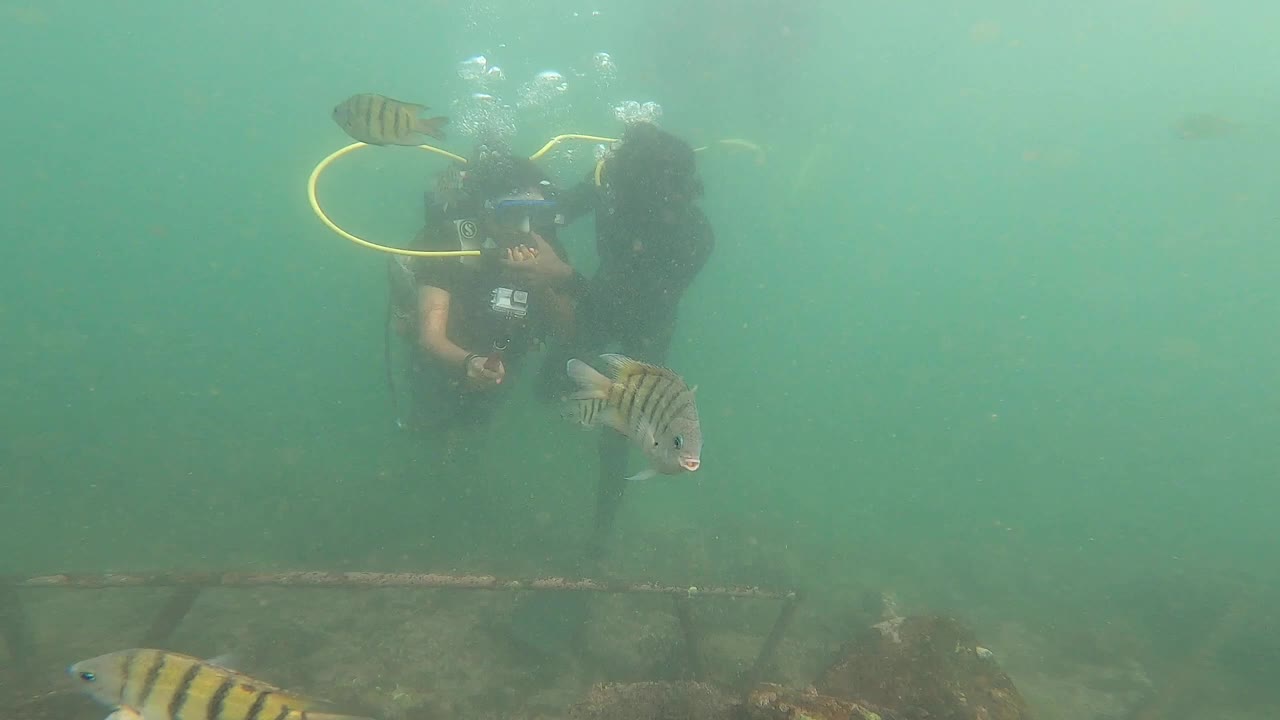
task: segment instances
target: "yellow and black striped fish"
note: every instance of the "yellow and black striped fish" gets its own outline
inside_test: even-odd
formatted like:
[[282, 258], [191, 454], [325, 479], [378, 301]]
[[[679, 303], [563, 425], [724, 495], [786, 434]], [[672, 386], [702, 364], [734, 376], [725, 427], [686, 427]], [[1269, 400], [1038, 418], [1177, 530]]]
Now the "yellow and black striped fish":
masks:
[[363, 720], [349, 716], [310, 712], [320, 702], [290, 693], [214, 663], [185, 655], [152, 649], [130, 649], [107, 654], [76, 663], [67, 670], [81, 690], [115, 710], [106, 720]]
[[448, 121], [448, 117], [441, 116], [424, 119], [419, 116], [429, 108], [423, 105], [401, 102], [378, 94], [356, 94], [334, 108], [332, 115], [335, 122], [353, 139], [372, 145], [404, 145], [415, 146], [423, 143], [421, 135], [427, 135], [439, 139], [444, 139], [443, 127]]
[[572, 359], [567, 362], [567, 372], [580, 388], [567, 398], [572, 419], [588, 429], [603, 423], [632, 439], [642, 450], [650, 463], [650, 468], [627, 479], [634, 480], [645, 479], [659, 473], [672, 474], [695, 471], [700, 465], [702, 439], [698, 414], [694, 396], [696, 388], [690, 388], [680, 376], [672, 370], [644, 363], [616, 354], [600, 355], [607, 372], [601, 373], [580, 360]]

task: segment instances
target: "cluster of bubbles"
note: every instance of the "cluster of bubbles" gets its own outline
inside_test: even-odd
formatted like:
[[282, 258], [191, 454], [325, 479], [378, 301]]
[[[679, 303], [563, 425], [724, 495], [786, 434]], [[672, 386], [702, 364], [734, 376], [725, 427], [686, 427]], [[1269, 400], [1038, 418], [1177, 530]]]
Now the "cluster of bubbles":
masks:
[[616, 119], [627, 125], [639, 122], [657, 123], [663, 113], [663, 108], [657, 102], [647, 101], [642, 103], [632, 100], [628, 100], [620, 103], [613, 108], [613, 113]]
[[[457, 67], [457, 75], [469, 86], [467, 95], [453, 103], [452, 111], [454, 126], [463, 134], [471, 137], [500, 139], [512, 137], [517, 131], [516, 118], [537, 119], [554, 122], [568, 117], [570, 82], [563, 74], [555, 70], [545, 70], [536, 74], [532, 79], [513, 88], [508, 85], [506, 72], [483, 54], [461, 60]], [[591, 56], [589, 66], [581, 69], [570, 68], [574, 86], [585, 85], [598, 102], [606, 103], [606, 95], [618, 76], [618, 66], [608, 52], [600, 51]], [[611, 106], [614, 117], [625, 125], [641, 122], [658, 123], [664, 110], [657, 102], [626, 100]], [[556, 151], [571, 156], [572, 150], [567, 147]], [[608, 151], [602, 147], [596, 149], [597, 156]]]
[[568, 92], [569, 86], [562, 74], [553, 70], [547, 70], [537, 74], [533, 80], [520, 86], [517, 107], [523, 110], [534, 109], [543, 110], [551, 108], [561, 101]]
[[605, 88], [610, 86], [616, 78], [617, 74], [617, 66], [608, 52], [597, 52], [592, 59], [592, 64], [595, 74], [595, 78], [598, 85]]
[[516, 131], [514, 110], [496, 96], [497, 86], [507, 79], [505, 73], [498, 65], [491, 64], [486, 56], [478, 55], [459, 62], [457, 72], [459, 77], [471, 86], [472, 92], [466, 97], [451, 104], [455, 125], [462, 134], [472, 137], [505, 138], [514, 135]]
[[458, 76], [467, 83], [472, 91], [468, 97], [453, 104], [456, 125], [462, 133], [474, 137], [507, 137], [516, 133], [515, 117], [518, 110], [523, 116], [532, 113], [545, 117], [562, 114], [568, 109], [567, 98], [569, 83], [561, 73], [554, 70], [546, 70], [539, 73], [531, 80], [516, 87], [514, 105], [505, 101], [501, 93], [507, 77], [501, 67], [493, 64], [482, 54], [460, 61], [457, 70]]
[[461, 79], [475, 84], [484, 87], [505, 79], [505, 72], [498, 65], [490, 65], [488, 59], [483, 55], [478, 55], [460, 62], [458, 68], [458, 74]]

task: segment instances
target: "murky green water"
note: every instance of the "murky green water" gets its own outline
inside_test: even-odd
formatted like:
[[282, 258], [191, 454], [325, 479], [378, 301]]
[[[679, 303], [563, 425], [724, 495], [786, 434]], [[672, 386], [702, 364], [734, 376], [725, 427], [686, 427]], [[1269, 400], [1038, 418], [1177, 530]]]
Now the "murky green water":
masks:
[[[659, 480], [632, 488], [613, 560], [618, 573], [679, 583], [740, 582], [810, 588], [816, 612], [836, 613], [860, 591], [892, 589], [911, 603], [992, 624], [1015, 619], [1055, 638], [1122, 624], [1158, 682], [1162, 660], [1215, 642], [1214, 668], [1246, 706], [1276, 707], [1263, 679], [1277, 669], [1275, 487], [1280, 422], [1277, 174], [1280, 119], [1274, 84], [1280, 10], [1255, 3], [910, 3], [886, 7], [702, 0], [696, 3], [221, 3], [2, 3], [0, 57], [5, 62], [0, 283], [0, 573], [260, 566], [461, 569], [524, 575], [570, 568], [592, 522], [595, 447], [519, 386], [491, 430], [478, 477], [452, 478], [396, 425], [383, 380], [384, 257], [333, 236], [309, 213], [303, 184], [314, 163], [348, 141], [327, 114], [352, 92], [379, 92], [451, 111], [475, 90], [457, 75], [458, 62], [481, 52], [506, 70], [505, 99], [544, 69], [560, 70], [570, 89], [554, 102], [516, 111], [514, 146], [531, 152], [557, 132], [620, 133], [610, 108], [624, 100], [661, 102], [664, 127], [698, 145], [740, 137], [763, 145], [765, 155], [708, 151], [700, 161], [718, 248], [685, 301], [670, 363], [696, 384], [708, 444], [696, 479]], [[418, 230], [421, 195], [441, 160], [403, 148], [366, 150], [338, 163], [321, 185], [326, 207], [355, 232], [396, 245]], [[589, 143], [548, 161], [566, 185], [590, 168]], [[589, 221], [565, 234], [576, 260], [592, 263]], [[610, 52], [617, 77], [605, 87], [592, 67], [593, 53]], [[1195, 113], [1217, 117], [1204, 135], [1184, 136]], [[1243, 603], [1249, 617], [1215, 636], [1221, 618]], [[456, 131], [444, 146], [466, 155], [471, 141]]]

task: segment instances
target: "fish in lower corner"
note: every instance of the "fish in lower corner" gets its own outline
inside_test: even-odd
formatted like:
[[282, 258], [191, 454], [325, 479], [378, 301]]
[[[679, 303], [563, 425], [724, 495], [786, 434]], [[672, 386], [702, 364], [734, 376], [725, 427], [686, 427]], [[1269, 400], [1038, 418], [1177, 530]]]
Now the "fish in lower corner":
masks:
[[325, 701], [306, 698], [257, 680], [212, 661], [155, 649], [130, 649], [103, 655], [75, 663], [67, 671], [80, 690], [113, 709], [106, 720], [369, 720], [347, 715], [313, 712], [312, 708], [325, 705]]
[[642, 480], [661, 474], [673, 475], [698, 470], [703, 440], [694, 396], [696, 389], [688, 386], [681, 376], [669, 369], [645, 363], [617, 354], [600, 355], [605, 364], [604, 374], [576, 358], [568, 361], [566, 370], [579, 389], [566, 398], [569, 418], [587, 429], [604, 424], [628, 437], [641, 448], [649, 463], [650, 467], [627, 480]]
[[334, 121], [353, 139], [371, 145], [400, 145], [415, 146], [423, 144], [422, 135], [444, 140], [443, 126], [448, 123], [448, 118], [444, 116], [421, 118], [421, 114], [429, 109], [427, 106], [399, 101], [377, 94], [356, 94], [335, 107], [332, 114]]

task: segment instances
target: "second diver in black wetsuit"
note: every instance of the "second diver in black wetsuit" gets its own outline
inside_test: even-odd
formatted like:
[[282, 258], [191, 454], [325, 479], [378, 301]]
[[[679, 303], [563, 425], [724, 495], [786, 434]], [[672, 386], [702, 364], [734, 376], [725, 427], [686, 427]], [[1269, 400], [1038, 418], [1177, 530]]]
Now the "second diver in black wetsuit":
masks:
[[[540, 382], [545, 396], [565, 393], [565, 361], [572, 356], [592, 363], [599, 353], [613, 350], [637, 360], [660, 365], [665, 362], [673, 337], [681, 298], [704, 266], [714, 247], [714, 230], [697, 204], [703, 191], [691, 145], [647, 122], [629, 125], [619, 145], [590, 178], [562, 195], [562, 206], [569, 219], [594, 210], [599, 268], [591, 278], [579, 284], [574, 327], [566, 341], [549, 356]], [[588, 560], [594, 563], [602, 556], [625, 491], [628, 439], [617, 433], [605, 432], [600, 435], [596, 517]]]

